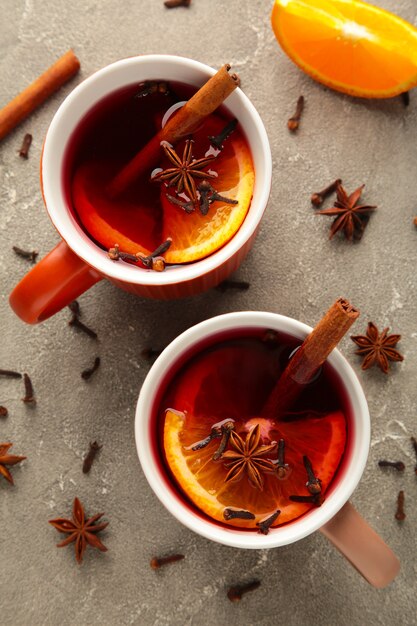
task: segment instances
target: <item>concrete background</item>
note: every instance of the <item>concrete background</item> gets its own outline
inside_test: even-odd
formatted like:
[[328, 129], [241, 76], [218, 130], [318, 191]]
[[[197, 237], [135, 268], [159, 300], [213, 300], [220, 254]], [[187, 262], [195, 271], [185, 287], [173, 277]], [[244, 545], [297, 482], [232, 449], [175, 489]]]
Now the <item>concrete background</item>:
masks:
[[[27, 371], [32, 377], [38, 401], [36, 409], [23, 405], [20, 381], [0, 380], [0, 403], [9, 406], [9, 418], [0, 421], [0, 441], [13, 441], [15, 454], [27, 454], [28, 460], [14, 469], [15, 487], [0, 479], [0, 611], [2, 624], [9, 625], [232, 625], [408, 625], [416, 623], [415, 562], [417, 488], [409, 437], [417, 432], [415, 407], [417, 359], [416, 279], [417, 233], [411, 221], [416, 213], [417, 99], [413, 92], [407, 110], [399, 99], [364, 102], [329, 91], [302, 74], [280, 51], [269, 25], [270, 2], [259, 0], [193, 0], [191, 9], [166, 10], [161, 0], [72, 0], [1, 0], [0, 47], [0, 105], [4, 105], [72, 45], [82, 63], [82, 72], [0, 144], [1, 201], [0, 206], [1, 335], [0, 367]], [[386, 376], [376, 369], [363, 373], [349, 338], [340, 345], [364, 385], [372, 417], [372, 444], [367, 468], [352, 502], [397, 553], [403, 565], [397, 580], [386, 590], [373, 590], [317, 532], [296, 545], [270, 551], [240, 551], [212, 544], [179, 525], [164, 509], [149, 488], [138, 463], [133, 438], [134, 409], [138, 393], [150, 365], [139, 356], [144, 346], [159, 348], [196, 322], [227, 311], [254, 309], [274, 311], [314, 324], [337, 296], [344, 295], [363, 311], [354, 333], [363, 333], [368, 319], [402, 334], [400, 348], [406, 358]], [[240, 73], [243, 88], [261, 114], [269, 134], [274, 162], [274, 180], [269, 206], [254, 249], [235, 277], [252, 283], [247, 293], [210, 292], [186, 301], [168, 303], [140, 300], [103, 282], [80, 298], [84, 321], [99, 333], [98, 343], [68, 327], [68, 309], [38, 327], [25, 326], [8, 307], [8, 294], [30, 265], [12, 253], [12, 245], [39, 249], [42, 257], [59, 239], [45, 212], [39, 188], [38, 171], [42, 140], [57, 106], [78, 82], [112, 61], [131, 55], [160, 52], [187, 55], [216, 67], [227, 61]], [[340, 175], [349, 191], [366, 182], [365, 201], [378, 206], [359, 245], [327, 237], [331, 219], [314, 216], [309, 194]], [[102, 536], [109, 550], [105, 555], [89, 549], [82, 567], [76, 565], [72, 549], [55, 549], [59, 535], [46, 521], [68, 514], [76, 494], [92, 514], [103, 510], [111, 524]], [[255, 578], [262, 580], [262, 587], [233, 606], [224, 593], [229, 585]], [[298, 135], [290, 135], [285, 125], [301, 92], [306, 97], [306, 110]], [[417, 10], [413, 0], [374, 0], [416, 24]], [[150, 556], [183, 551], [186, 560], [155, 573], [149, 567]], [[104, 446], [89, 476], [81, 474], [82, 457], [93, 438]], [[377, 466], [378, 458], [402, 459], [407, 465], [405, 474], [383, 473]], [[397, 491], [405, 489], [407, 520], [400, 526], [394, 518]], [[88, 384], [80, 379], [81, 371], [99, 354], [103, 367]], [[29, 161], [18, 158], [17, 153], [25, 131], [34, 136]]]

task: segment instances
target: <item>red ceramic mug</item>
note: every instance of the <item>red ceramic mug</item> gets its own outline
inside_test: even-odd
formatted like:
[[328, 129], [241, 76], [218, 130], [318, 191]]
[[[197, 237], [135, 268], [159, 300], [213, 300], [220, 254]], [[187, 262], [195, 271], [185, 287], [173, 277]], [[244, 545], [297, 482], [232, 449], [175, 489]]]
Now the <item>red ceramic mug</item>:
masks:
[[243, 224], [231, 240], [211, 256], [188, 265], [169, 267], [161, 273], [111, 261], [106, 252], [97, 246], [84, 232], [73, 216], [64, 191], [64, 173], [66, 149], [70, 139], [81, 120], [89, 110], [110, 93], [124, 87], [157, 78], [184, 82], [199, 87], [216, 72], [213, 68], [196, 61], [170, 55], [147, 55], [122, 60], [103, 68], [80, 84], [66, 99], [55, 114], [46, 136], [41, 162], [41, 185], [46, 208], [52, 221], [63, 240], [23, 278], [10, 295], [10, 304], [17, 315], [27, 323], [36, 323], [45, 320], [60, 310], [96, 283], [104, 278], [123, 289], [143, 297], [169, 299], [190, 296], [215, 286], [237, 269], [252, 246], [270, 194], [272, 165], [270, 147], [264, 126], [256, 110], [244, 93], [238, 88], [226, 99], [226, 106], [232, 115], [239, 119], [250, 147], [255, 169], [255, 185], [251, 205]]

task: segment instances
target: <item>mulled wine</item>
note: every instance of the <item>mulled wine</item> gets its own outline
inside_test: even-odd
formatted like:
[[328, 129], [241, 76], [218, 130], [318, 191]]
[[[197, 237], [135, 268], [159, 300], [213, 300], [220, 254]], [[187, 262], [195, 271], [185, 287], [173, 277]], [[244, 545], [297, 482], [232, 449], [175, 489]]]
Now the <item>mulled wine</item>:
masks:
[[112, 93], [97, 104], [82, 120], [69, 143], [66, 158], [66, 196], [75, 217], [92, 240], [105, 250], [114, 250], [109, 258], [141, 264], [140, 260], [150, 255], [163, 244], [164, 261], [169, 264], [189, 263], [210, 255], [232, 238], [244, 220], [251, 202], [254, 180], [254, 169], [248, 144], [238, 120], [234, 120], [223, 105], [210, 115], [194, 133], [174, 146], [162, 142], [158, 163], [150, 164], [149, 168], [117, 195], [111, 192], [111, 183], [125, 166], [158, 132], [165, 124], [197, 90], [181, 82], [149, 81], [142, 84], [129, 86]]

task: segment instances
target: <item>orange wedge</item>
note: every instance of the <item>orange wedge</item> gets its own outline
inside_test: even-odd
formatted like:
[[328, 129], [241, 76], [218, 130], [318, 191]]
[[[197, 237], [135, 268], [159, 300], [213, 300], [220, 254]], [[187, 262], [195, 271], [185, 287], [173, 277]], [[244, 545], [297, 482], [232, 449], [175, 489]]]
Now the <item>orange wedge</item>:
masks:
[[283, 50], [302, 70], [318, 81], [336, 90], [355, 96], [367, 98], [385, 98], [397, 95], [417, 85], [417, 29], [402, 19], [386, 11], [359, 0], [275, 0], [271, 18], [273, 30]]
[[[161, 198], [163, 210], [163, 233], [162, 240], [172, 237], [172, 244], [165, 256], [166, 261], [173, 264], [193, 262], [208, 256], [226, 244], [236, 233], [246, 217], [252, 198], [254, 182], [254, 170], [251, 156], [247, 143], [239, 132], [235, 131], [225, 142], [223, 149], [213, 162], [211, 168], [205, 168], [209, 171], [214, 170], [218, 177], [209, 181], [220, 195], [237, 201], [237, 204], [230, 204], [220, 201], [212, 203], [207, 215], [203, 216], [198, 209], [189, 215], [167, 199], [167, 193], [175, 195], [173, 188], [162, 187]], [[205, 146], [205, 150], [209, 148], [208, 136], [220, 133], [226, 123], [223, 118], [212, 116], [194, 136], [196, 146]], [[182, 155], [183, 141], [175, 146], [177, 152]], [[194, 158], [202, 158], [204, 154], [194, 154]]]
[[[339, 466], [346, 445], [346, 421], [341, 411], [333, 411], [321, 416], [313, 412], [296, 415], [289, 421], [277, 422], [257, 416], [255, 411], [261, 397], [268, 397], [271, 384], [277, 378], [276, 357], [263, 345], [251, 346], [250, 353], [242, 340], [241, 345], [223, 346], [200, 355], [187, 365], [170, 396], [171, 407], [166, 411], [164, 427], [164, 450], [167, 463], [179, 487], [200, 510], [217, 521], [225, 523], [224, 510], [229, 507], [247, 510], [256, 515], [253, 520], [232, 519], [226, 522], [236, 527], [256, 528], [256, 524], [278, 510], [282, 511], [274, 525], [280, 525], [295, 519], [310, 509], [312, 504], [296, 503], [289, 500], [289, 495], [308, 495], [303, 456], [308, 455], [316, 474], [322, 482], [322, 492], [325, 493]], [[231, 419], [235, 422], [235, 431], [244, 438], [256, 424], [260, 425], [262, 443], [266, 445], [283, 438], [285, 442], [285, 462], [290, 467], [287, 476], [282, 480], [275, 474], [263, 473], [265, 484], [262, 490], [254, 487], [245, 474], [239, 481], [224, 483], [229, 470], [223, 460], [214, 461], [212, 457], [219, 445], [219, 439], [214, 439], [206, 446], [198, 450], [191, 450], [192, 446], [209, 435], [214, 424]], [[277, 460], [276, 448], [267, 458]]]

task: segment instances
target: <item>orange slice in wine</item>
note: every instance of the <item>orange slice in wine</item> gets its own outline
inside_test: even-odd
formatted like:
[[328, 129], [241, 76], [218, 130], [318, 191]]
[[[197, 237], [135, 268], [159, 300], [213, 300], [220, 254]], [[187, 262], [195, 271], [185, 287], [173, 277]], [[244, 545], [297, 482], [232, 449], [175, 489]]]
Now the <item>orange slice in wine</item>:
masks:
[[399, 17], [382, 9], [358, 0], [276, 0], [272, 12], [272, 26], [277, 39], [284, 51], [299, 67], [313, 78], [334, 89], [355, 96], [370, 98], [385, 98], [395, 96], [417, 85], [417, 29]]
[[282, 437], [285, 442], [285, 462], [288, 466], [288, 477], [282, 480], [275, 474], [263, 473], [264, 487], [260, 490], [249, 482], [246, 475], [236, 482], [224, 482], [228, 471], [227, 462], [213, 460], [213, 455], [219, 445], [219, 439], [214, 439], [203, 449], [195, 451], [190, 447], [205, 438], [213, 425], [212, 419], [197, 419], [191, 414], [168, 410], [166, 414], [164, 432], [164, 449], [169, 468], [184, 493], [201, 511], [217, 521], [225, 523], [225, 509], [229, 508], [248, 511], [254, 514], [254, 519], [234, 519], [226, 521], [230, 525], [247, 528], [256, 528], [256, 523], [265, 519], [277, 510], [282, 511], [274, 525], [281, 525], [297, 518], [311, 508], [310, 504], [290, 502], [289, 495], [309, 495], [306, 486], [306, 473], [303, 463], [303, 456], [307, 455], [311, 462], [316, 476], [321, 480], [322, 492], [324, 494], [338, 467], [345, 447], [346, 433], [345, 418], [341, 412], [335, 412], [322, 417], [307, 414], [292, 422], [276, 424], [262, 418], [251, 418], [245, 425], [244, 430], [237, 431], [243, 438], [249, 430], [259, 423], [264, 437], [263, 442], [278, 441]]
[[106, 249], [118, 244], [121, 250], [133, 254], [140, 253], [147, 255], [161, 243], [160, 225], [161, 215], [157, 208], [158, 198], [157, 194], [153, 204], [147, 196], [140, 200], [143, 194], [134, 189], [128, 198], [109, 198], [104, 189], [112, 179], [117, 168], [114, 164], [95, 162], [87, 162], [80, 166], [76, 171], [72, 185], [72, 200], [80, 220], [90, 236]]
[[[189, 214], [168, 200], [167, 193], [175, 196], [173, 187], [162, 187], [161, 197], [163, 209], [163, 240], [172, 237], [172, 244], [165, 256], [166, 262], [174, 264], [193, 262], [208, 256], [220, 248], [232, 238], [241, 226], [248, 212], [253, 194], [254, 180], [254, 169], [250, 152], [247, 143], [239, 132], [234, 132], [225, 140], [223, 149], [205, 171], [214, 171], [218, 177], [208, 180], [219, 194], [237, 202], [237, 204], [229, 204], [222, 201], [216, 201], [211, 204], [207, 215], [203, 216], [198, 209]], [[225, 127], [225, 121], [220, 117], [212, 116], [193, 136], [195, 142], [194, 159], [203, 158], [210, 147], [208, 136], [215, 136]], [[184, 141], [174, 146], [178, 154], [182, 155]]]
[[[256, 528], [256, 524], [278, 510], [282, 511], [273, 526], [292, 521], [310, 509], [312, 505], [290, 501], [289, 495], [309, 495], [306, 486], [307, 476], [302, 457], [307, 456], [312, 464], [315, 474], [321, 481], [324, 495], [341, 461], [346, 443], [346, 420], [341, 410], [322, 415], [312, 412], [291, 416], [290, 420], [278, 422], [258, 416], [253, 411], [259, 404], [259, 397], [267, 397], [273, 380], [278, 376], [273, 365], [265, 365], [265, 352], [262, 346], [251, 350], [251, 359], [247, 358], [247, 348], [234, 345], [232, 350], [228, 347], [222, 347], [198, 357], [185, 369], [172, 396], [173, 406], [166, 412], [164, 428], [164, 449], [167, 463], [177, 483], [187, 497], [203, 512], [217, 521], [244, 528]], [[285, 478], [279, 478], [277, 473], [263, 473], [264, 487], [260, 490], [251, 483], [246, 473], [238, 481], [224, 482], [229, 469], [226, 461], [212, 459], [220, 440], [214, 437], [207, 446], [197, 450], [191, 448], [209, 435], [213, 426], [226, 419], [234, 419], [236, 432], [244, 439], [253, 427], [259, 423], [263, 445], [285, 439], [285, 462], [288, 466]], [[225, 521], [224, 513], [227, 508], [249, 511], [255, 515], [254, 519], [234, 519]], [[276, 449], [265, 458], [277, 461]]]

